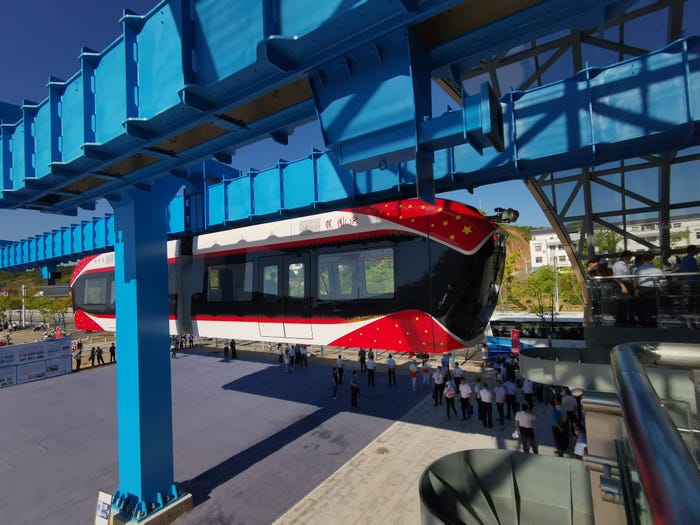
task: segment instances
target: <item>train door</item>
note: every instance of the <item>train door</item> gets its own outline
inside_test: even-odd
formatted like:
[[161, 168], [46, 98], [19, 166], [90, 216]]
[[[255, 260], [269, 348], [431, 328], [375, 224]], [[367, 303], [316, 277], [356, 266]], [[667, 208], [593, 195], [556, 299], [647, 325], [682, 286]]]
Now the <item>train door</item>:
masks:
[[311, 321], [311, 308], [310, 285], [311, 279], [308, 253], [304, 254], [288, 255], [283, 258], [285, 277], [284, 282], [283, 301], [284, 331], [287, 338], [298, 339], [312, 339], [313, 335]]
[[260, 257], [259, 262], [258, 289], [261, 293], [262, 300], [259, 304], [259, 320], [258, 320], [260, 336], [281, 339], [285, 338], [283, 319], [283, 303], [282, 299], [283, 273], [283, 261], [281, 256], [272, 256], [268, 257]]

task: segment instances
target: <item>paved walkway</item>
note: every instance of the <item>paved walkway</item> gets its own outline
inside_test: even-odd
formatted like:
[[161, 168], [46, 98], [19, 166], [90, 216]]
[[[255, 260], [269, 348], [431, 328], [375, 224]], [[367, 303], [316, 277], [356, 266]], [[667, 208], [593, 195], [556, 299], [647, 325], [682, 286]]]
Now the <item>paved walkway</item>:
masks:
[[[376, 387], [368, 389], [362, 377], [359, 410], [350, 409], [348, 378], [356, 364], [356, 351], [346, 351], [346, 380], [336, 401], [331, 396], [330, 368], [334, 359], [313, 356], [308, 367], [285, 374], [273, 351], [247, 351], [247, 345], [239, 345], [240, 360], [223, 359], [221, 349], [199, 349], [172, 359], [174, 463], [176, 481], [194, 496], [196, 508], [176, 521], [177, 525], [214, 524], [321, 523], [328, 525], [352, 523], [419, 523], [418, 478], [429, 462], [450, 452], [468, 448], [515, 448], [516, 442], [510, 438], [512, 423], [485, 430], [478, 421], [447, 421], [444, 407], [434, 408], [428, 390], [412, 393], [404, 364], [398, 376], [398, 387], [389, 388], [383, 366], [378, 369]], [[113, 492], [118, 484], [116, 428], [115, 366], [107, 366], [0, 390], [0, 412], [4, 420], [0, 436], [0, 524], [92, 524], [98, 489]], [[540, 430], [538, 437], [547, 444], [552, 432]], [[551, 454], [552, 448], [543, 447], [542, 453]]]
[[[419, 477], [431, 462], [451, 453], [468, 449], [495, 449], [518, 450], [519, 443], [512, 438], [513, 420], [506, 420], [503, 427], [496, 421], [493, 429], [486, 429], [474, 416], [468, 421], [447, 420], [445, 406], [434, 407], [433, 400], [428, 396], [399, 421], [395, 423], [331, 476], [277, 520], [275, 524], [420, 524]], [[540, 404], [535, 411], [538, 415], [537, 437], [540, 442], [539, 454], [553, 455], [551, 431], [544, 428], [545, 408]]]

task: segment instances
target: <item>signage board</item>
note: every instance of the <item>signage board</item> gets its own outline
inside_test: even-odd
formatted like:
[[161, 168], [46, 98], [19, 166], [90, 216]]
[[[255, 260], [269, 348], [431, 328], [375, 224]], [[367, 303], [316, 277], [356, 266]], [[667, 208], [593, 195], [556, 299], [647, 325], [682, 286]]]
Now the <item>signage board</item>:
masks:
[[72, 343], [70, 338], [61, 338], [44, 341], [13, 345], [9, 345], [0, 347], [0, 388], [6, 387], [71, 373], [72, 367], [71, 353]]

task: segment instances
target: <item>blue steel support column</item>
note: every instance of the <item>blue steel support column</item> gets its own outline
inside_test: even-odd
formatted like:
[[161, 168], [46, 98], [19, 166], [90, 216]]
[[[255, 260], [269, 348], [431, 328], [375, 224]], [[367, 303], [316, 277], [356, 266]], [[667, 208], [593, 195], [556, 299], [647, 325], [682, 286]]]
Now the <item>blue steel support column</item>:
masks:
[[111, 201], [114, 211], [115, 233], [115, 277], [118, 361], [117, 366], [117, 400], [119, 489], [112, 502], [115, 508], [138, 520], [178, 497], [173, 482], [173, 447], [170, 364], [169, 350], [166, 207], [183, 182], [168, 178], [157, 180], [149, 192], [133, 188], [120, 193], [120, 199]]

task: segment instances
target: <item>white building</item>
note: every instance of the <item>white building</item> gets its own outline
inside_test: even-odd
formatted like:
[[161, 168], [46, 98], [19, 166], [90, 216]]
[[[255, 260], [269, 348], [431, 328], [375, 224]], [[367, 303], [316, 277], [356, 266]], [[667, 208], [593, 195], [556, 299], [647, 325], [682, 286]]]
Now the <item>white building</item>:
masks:
[[530, 246], [531, 266], [533, 270], [540, 267], [549, 265], [559, 268], [572, 266], [560, 240], [553, 229], [544, 229], [540, 230], [532, 230], [531, 235]]
[[[532, 230], [530, 244], [531, 265], [533, 269], [547, 265], [560, 268], [572, 266], [560, 240], [552, 229]], [[669, 226], [671, 238], [671, 248], [680, 250], [690, 244], [700, 245], [700, 215], [672, 217]], [[658, 251], [660, 239], [659, 223], [653, 219], [641, 219], [627, 222], [627, 231], [633, 236], [653, 246], [656, 250], [631, 238], [627, 242], [626, 249], [634, 252], [650, 250]], [[578, 230], [570, 230], [569, 235], [573, 243], [577, 243], [579, 239]], [[621, 235], [617, 248], [618, 253], [625, 249], [623, 240]]]

